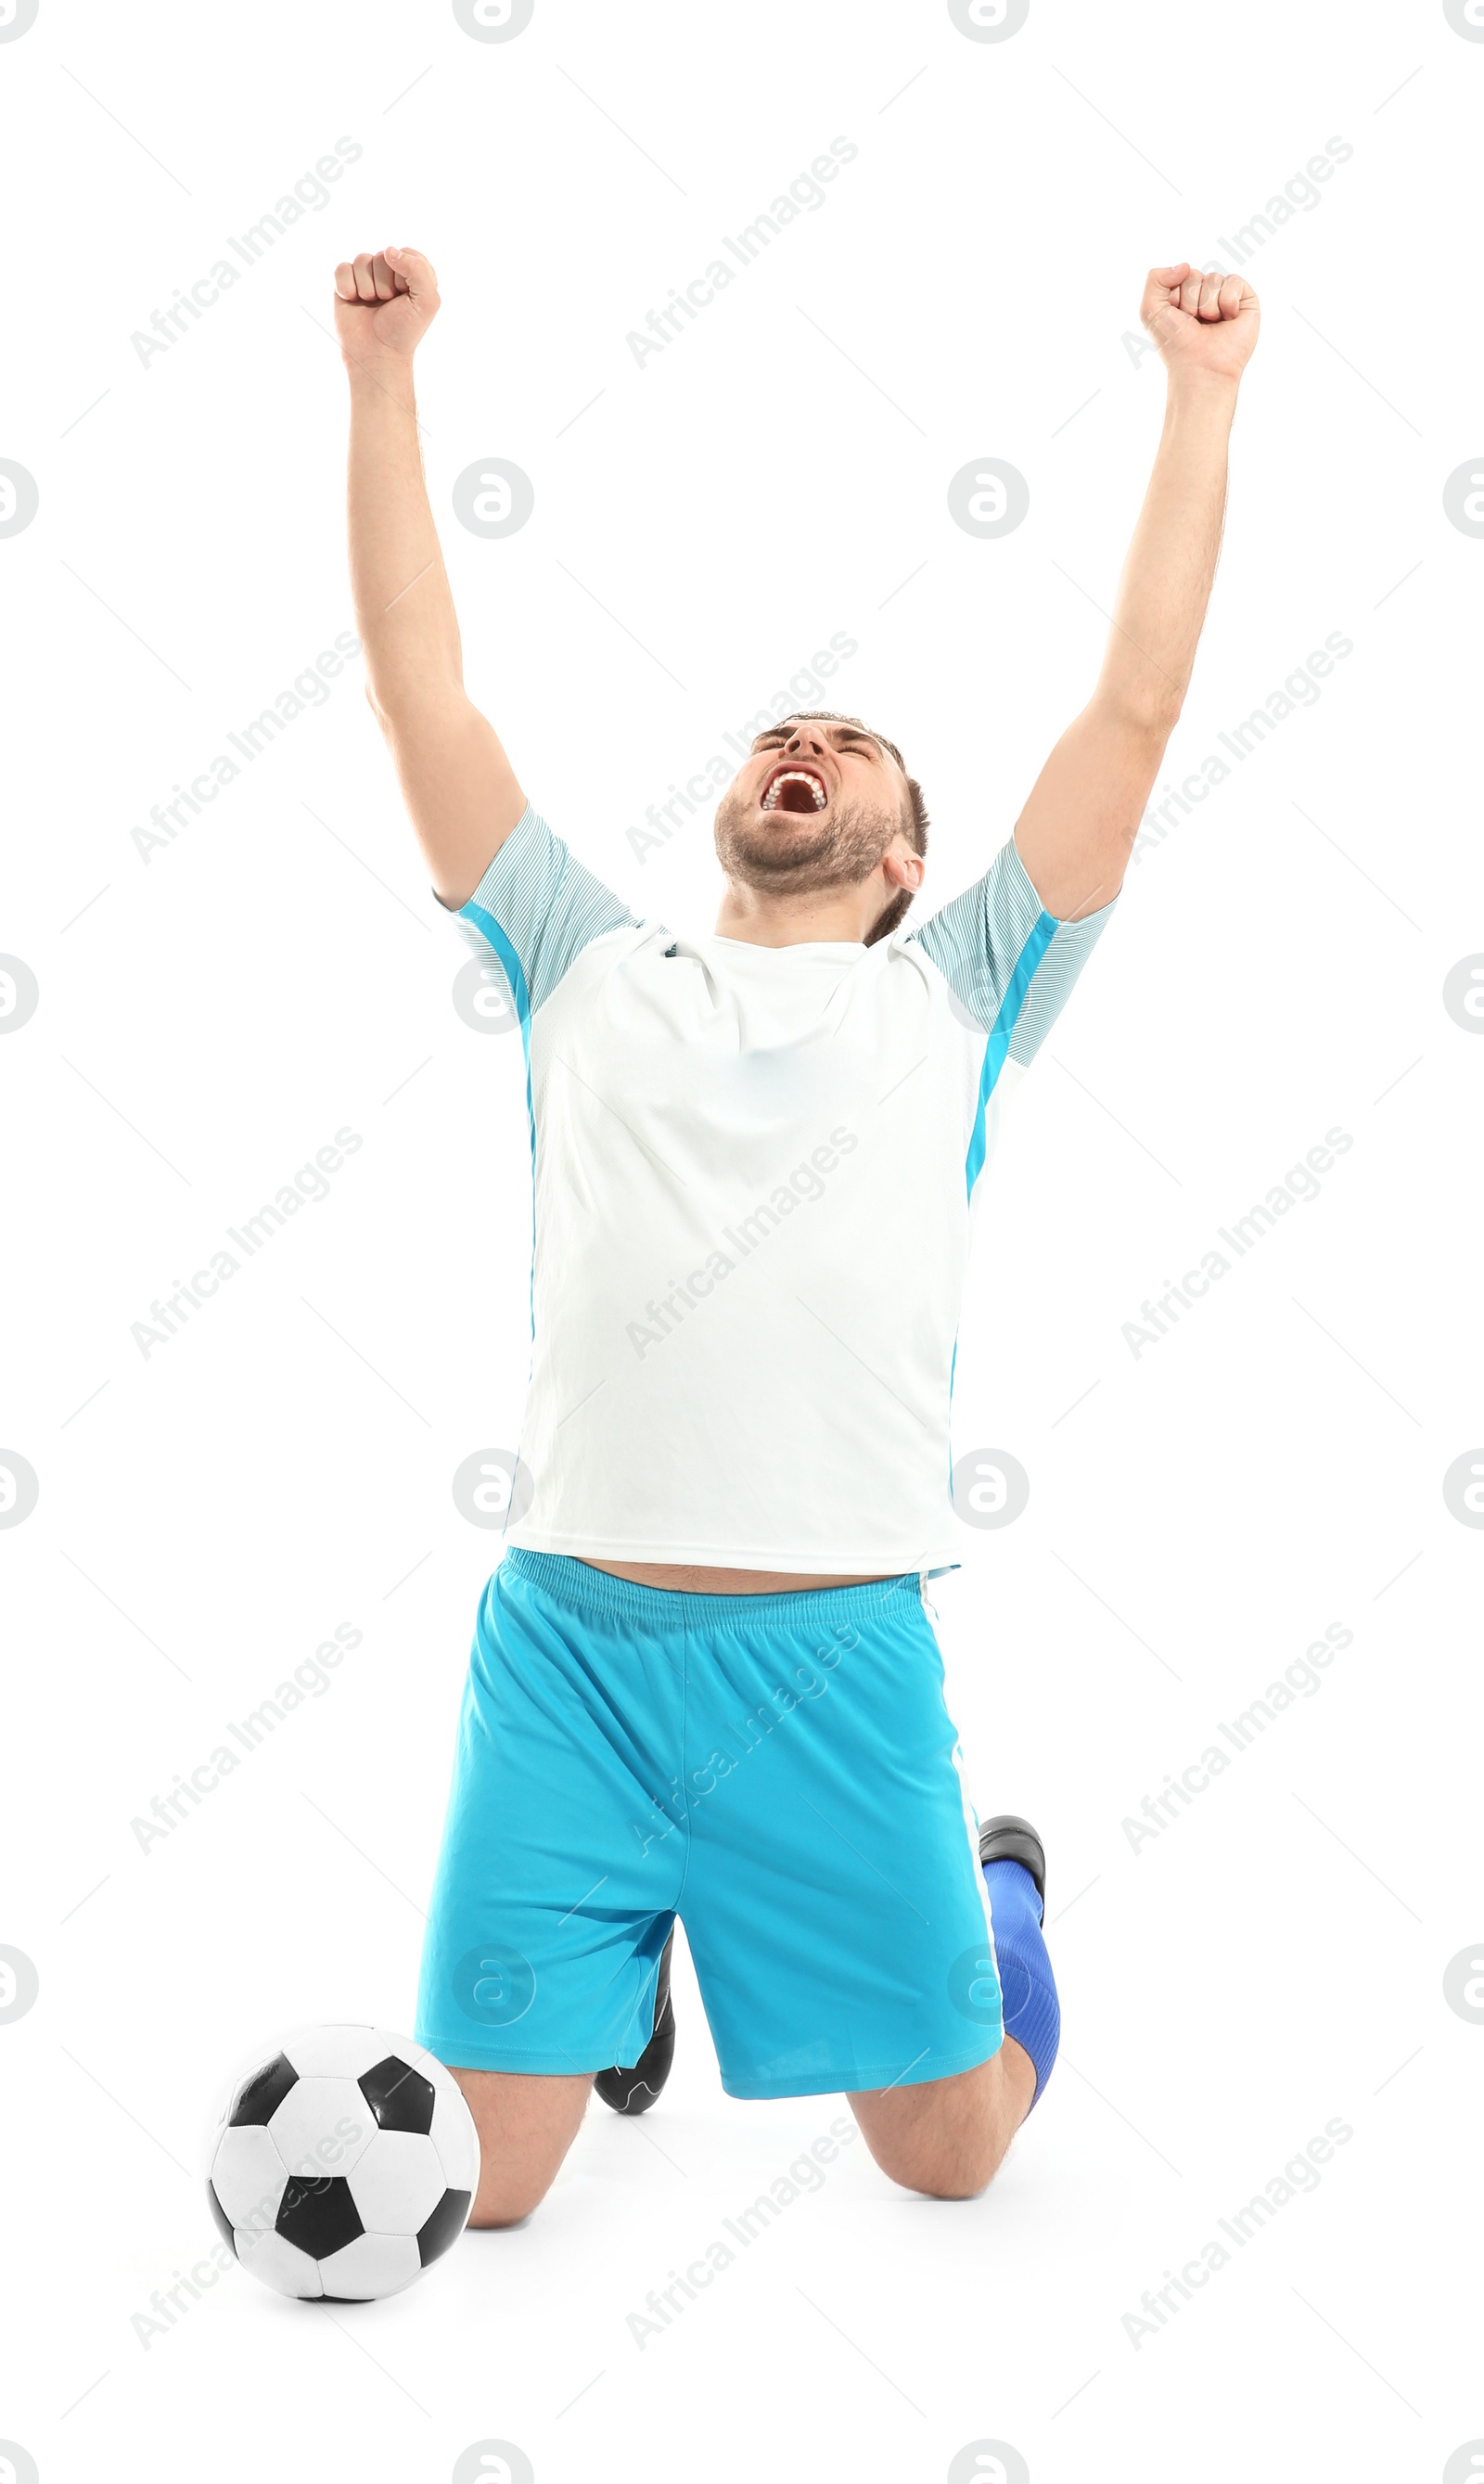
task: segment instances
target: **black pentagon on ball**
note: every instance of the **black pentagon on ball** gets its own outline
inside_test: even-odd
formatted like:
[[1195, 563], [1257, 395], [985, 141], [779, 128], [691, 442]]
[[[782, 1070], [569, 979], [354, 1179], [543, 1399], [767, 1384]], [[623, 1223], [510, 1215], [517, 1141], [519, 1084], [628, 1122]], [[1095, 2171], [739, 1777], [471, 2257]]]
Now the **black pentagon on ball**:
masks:
[[323, 2258], [360, 2236], [364, 2229], [347, 2180], [337, 2176], [309, 2177], [290, 2175], [285, 2185], [274, 2226], [280, 2234], [316, 2259]]
[[466, 2225], [472, 2195], [467, 2191], [447, 2189], [417, 2235], [420, 2265], [425, 2267], [444, 2254], [459, 2236]]
[[394, 2055], [388, 2057], [362, 2075], [358, 2084], [381, 2129], [426, 2135], [431, 2131], [436, 2093], [431, 2082]]
[[209, 2210], [222, 2237], [230, 2247], [235, 2254], [236, 2250], [234, 2231], [230, 2221], [223, 2207], [212, 2182], [208, 2179], [206, 2186]]
[[237, 2090], [228, 2119], [229, 2126], [264, 2125], [297, 2082], [298, 2074], [284, 2054], [281, 2053], [246, 2077]]

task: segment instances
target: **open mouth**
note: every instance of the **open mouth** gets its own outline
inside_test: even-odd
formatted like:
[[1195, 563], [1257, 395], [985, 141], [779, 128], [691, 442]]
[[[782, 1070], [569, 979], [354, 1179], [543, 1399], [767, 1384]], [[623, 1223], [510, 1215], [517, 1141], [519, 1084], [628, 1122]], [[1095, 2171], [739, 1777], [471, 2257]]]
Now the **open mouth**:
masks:
[[821, 775], [808, 767], [791, 765], [774, 772], [768, 782], [761, 800], [761, 809], [766, 813], [780, 811], [808, 815], [823, 810], [828, 803], [827, 790]]

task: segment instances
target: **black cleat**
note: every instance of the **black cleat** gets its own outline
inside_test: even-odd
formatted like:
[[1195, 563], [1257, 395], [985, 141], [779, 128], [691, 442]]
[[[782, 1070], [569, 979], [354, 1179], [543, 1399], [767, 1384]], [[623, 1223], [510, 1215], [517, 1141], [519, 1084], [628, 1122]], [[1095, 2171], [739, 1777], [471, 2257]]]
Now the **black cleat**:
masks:
[[1039, 1834], [1028, 1821], [1013, 1815], [998, 1815], [981, 1824], [979, 1839], [980, 1866], [997, 1860], [1012, 1860], [1022, 1865], [1032, 1876], [1044, 1911], [1045, 1893], [1045, 1859], [1043, 1846]]
[[637, 2063], [630, 2066], [614, 2066], [595, 2075], [595, 2091], [614, 2112], [634, 2117], [649, 2109], [661, 2093], [673, 2062], [675, 2042], [675, 2021], [670, 1990], [670, 1971], [674, 1933], [673, 1928], [661, 1955], [656, 1988], [656, 2006], [653, 2033]]

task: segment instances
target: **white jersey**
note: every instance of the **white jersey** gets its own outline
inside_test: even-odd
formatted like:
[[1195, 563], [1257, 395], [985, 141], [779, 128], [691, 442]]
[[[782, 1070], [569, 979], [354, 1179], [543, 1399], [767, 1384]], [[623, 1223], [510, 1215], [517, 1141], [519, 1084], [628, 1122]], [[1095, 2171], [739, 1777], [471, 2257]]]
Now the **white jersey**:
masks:
[[939, 1570], [959, 1557], [950, 1499], [950, 1396], [975, 1187], [993, 1143], [1002, 1098], [1035, 1054], [1113, 907], [1065, 925], [1046, 913], [1011, 840], [980, 881], [920, 927], [873, 945], [834, 940], [771, 948], [714, 935], [687, 937], [631, 915], [528, 807], [460, 915], [480, 954], [503, 971], [526, 1043], [533, 1157], [532, 1364], [507, 1542], [533, 1550], [607, 1560], [827, 1574]]

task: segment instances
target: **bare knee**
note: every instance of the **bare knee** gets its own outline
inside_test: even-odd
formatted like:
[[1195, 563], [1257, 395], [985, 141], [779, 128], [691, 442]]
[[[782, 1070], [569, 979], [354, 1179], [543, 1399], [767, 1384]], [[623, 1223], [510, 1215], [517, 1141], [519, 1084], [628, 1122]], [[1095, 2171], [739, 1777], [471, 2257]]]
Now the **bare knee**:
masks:
[[961, 2200], [979, 2197], [987, 2189], [1004, 2157], [1005, 2147], [996, 2140], [966, 2144], [961, 2133], [947, 2146], [921, 2140], [905, 2145], [876, 2141], [867, 2130], [867, 2145], [877, 2166], [892, 2181], [929, 2198]]
[[528, 2186], [525, 2189], [507, 2192], [497, 2186], [482, 2183], [468, 2223], [470, 2229], [506, 2229], [522, 2225], [542, 2201], [551, 2186], [549, 2180], [538, 2187]]
[[592, 2082], [587, 2075], [543, 2077], [456, 2068], [454, 2072], [470, 2105], [479, 2140], [480, 2173], [469, 2225], [478, 2230], [516, 2227], [529, 2217], [549, 2192], [580, 2124]]
[[958, 2166], [923, 2174], [915, 2179], [909, 2174], [892, 2176], [931, 2198], [960, 2200], [979, 2197], [987, 2189], [1002, 2160], [996, 2159], [982, 2170]]
[[987, 2188], [1035, 2095], [1035, 2070], [1020, 2045], [1009, 2038], [996, 2056], [968, 2071], [909, 2087], [850, 2094], [850, 2101], [873, 2158], [889, 2178], [925, 2196], [954, 2200], [978, 2197]]
[[552, 2187], [566, 2150], [564, 2146], [533, 2159], [528, 2150], [523, 2150], [511, 2161], [499, 2145], [498, 2135], [481, 2130], [481, 2173], [469, 2222], [471, 2228], [509, 2228], [523, 2224], [542, 2202]]

